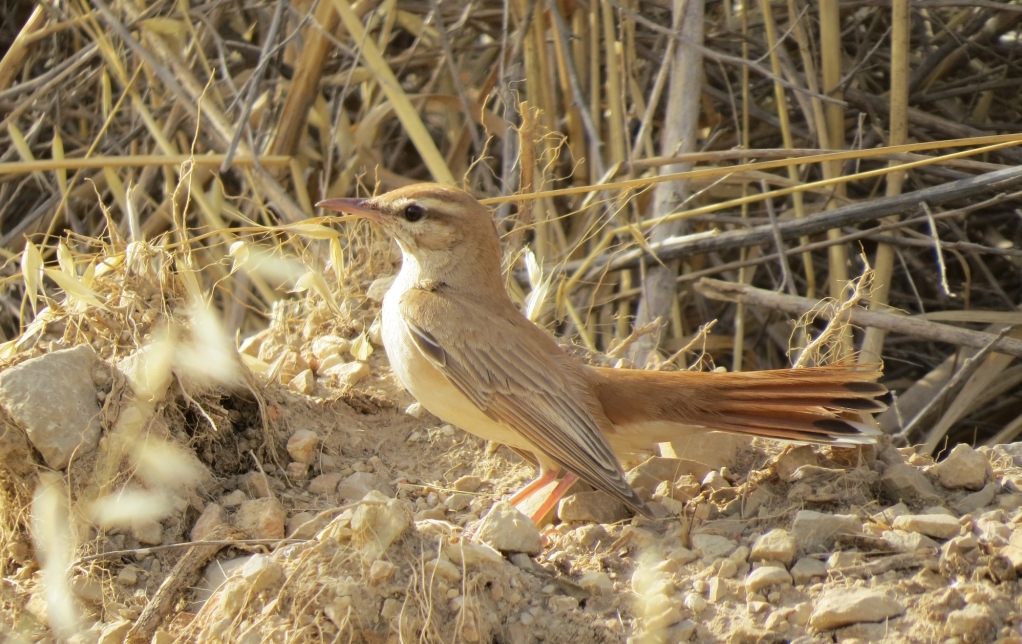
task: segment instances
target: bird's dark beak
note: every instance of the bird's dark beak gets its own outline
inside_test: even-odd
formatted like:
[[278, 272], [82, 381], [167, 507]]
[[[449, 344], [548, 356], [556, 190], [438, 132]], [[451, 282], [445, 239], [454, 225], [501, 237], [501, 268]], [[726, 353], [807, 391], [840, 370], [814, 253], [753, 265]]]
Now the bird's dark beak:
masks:
[[344, 213], [349, 216], [336, 219], [335, 221], [344, 221], [365, 218], [376, 220], [380, 220], [380, 213], [372, 207], [370, 200], [366, 199], [344, 198], [336, 198], [321, 201], [316, 204], [317, 207]]

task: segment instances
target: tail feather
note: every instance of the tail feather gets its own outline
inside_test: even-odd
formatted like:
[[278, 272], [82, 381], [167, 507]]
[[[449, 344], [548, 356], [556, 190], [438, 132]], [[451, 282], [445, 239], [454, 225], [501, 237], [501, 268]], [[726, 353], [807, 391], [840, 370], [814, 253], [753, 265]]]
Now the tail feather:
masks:
[[591, 370], [593, 386], [610, 420], [620, 428], [632, 426], [645, 433], [641, 438], [649, 443], [672, 441], [671, 434], [682, 435], [694, 427], [800, 442], [859, 444], [870, 442], [879, 431], [860, 421], [863, 414], [875, 414], [888, 408], [881, 398], [887, 393], [886, 387], [876, 382], [882, 373], [874, 367], [829, 366], [813, 368], [732, 373], [656, 372], [636, 370], [596, 368]]

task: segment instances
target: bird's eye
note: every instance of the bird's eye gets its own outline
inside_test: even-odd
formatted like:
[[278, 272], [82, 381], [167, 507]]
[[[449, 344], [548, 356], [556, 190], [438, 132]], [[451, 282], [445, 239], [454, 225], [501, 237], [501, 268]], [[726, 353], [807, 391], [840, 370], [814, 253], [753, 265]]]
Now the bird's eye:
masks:
[[415, 222], [420, 220], [426, 215], [426, 209], [422, 206], [418, 204], [409, 204], [404, 211], [404, 218], [410, 222]]

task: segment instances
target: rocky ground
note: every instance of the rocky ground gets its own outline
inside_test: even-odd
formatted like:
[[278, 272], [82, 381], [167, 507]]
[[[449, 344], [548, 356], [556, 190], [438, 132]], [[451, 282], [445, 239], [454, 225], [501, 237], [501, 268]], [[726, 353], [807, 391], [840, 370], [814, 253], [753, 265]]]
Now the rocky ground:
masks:
[[[68, 588], [79, 615], [72, 641], [84, 643], [200, 641], [267, 642], [683, 642], [1020, 642], [1022, 543], [1022, 448], [1017, 443], [990, 449], [958, 445], [940, 462], [885, 444], [860, 449], [789, 446], [710, 434], [698, 444], [668, 445], [629, 469], [629, 480], [650, 502], [659, 519], [635, 518], [609, 497], [579, 488], [564, 500], [550, 523], [539, 529], [503, 499], [534, 475], [532, 468], [506, 449], [485, 443], [426, 414], [394, 381], [373, 328], [309, 325], [304, 342], [284, 341], [276, 328], [241, 347], [247, 365], [275, 368], [232, 389], [192, 385], [177, 376], [152, 385], [143, 350], [117, 360], [100, 358], [91, 348], [41, 344], [33, 356], [0, 372], [0, 399], [5, 409], [6, 568], [3, 592], [6, 632], [17, 641], [53, 641], [67, 624], [56, 624], [38, 533], [33, 546], [26, 528], [30, 493], [60, 472], [70, 491], [75, 558]], [[198, 471], [187, 484], [164, 495], [171, 500], [160, 514], [98, 528], [77, 514], [103, 479], [105, 491], [158, 488], [142, 467], [97, 479], [120, 428], [133, 418], [152, 437], [187, 448], [187, 466]], [[72, 428], [89, 427], [81, 446]]]

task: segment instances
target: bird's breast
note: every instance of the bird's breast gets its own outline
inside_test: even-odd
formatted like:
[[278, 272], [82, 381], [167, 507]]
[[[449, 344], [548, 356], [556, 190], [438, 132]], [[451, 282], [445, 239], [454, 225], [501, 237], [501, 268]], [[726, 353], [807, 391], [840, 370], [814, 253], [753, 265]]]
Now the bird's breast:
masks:
[[447, 422], [485, 439], [531, 451], [536, 449], [515, 431], [491, 419], [447, 379], [418, 349], [410, 337], [396, 300], [388, 294], [384, 301], [382, 319], [382, 332], [385, 349], [394, 372], [404, 387], [432, 414]]

